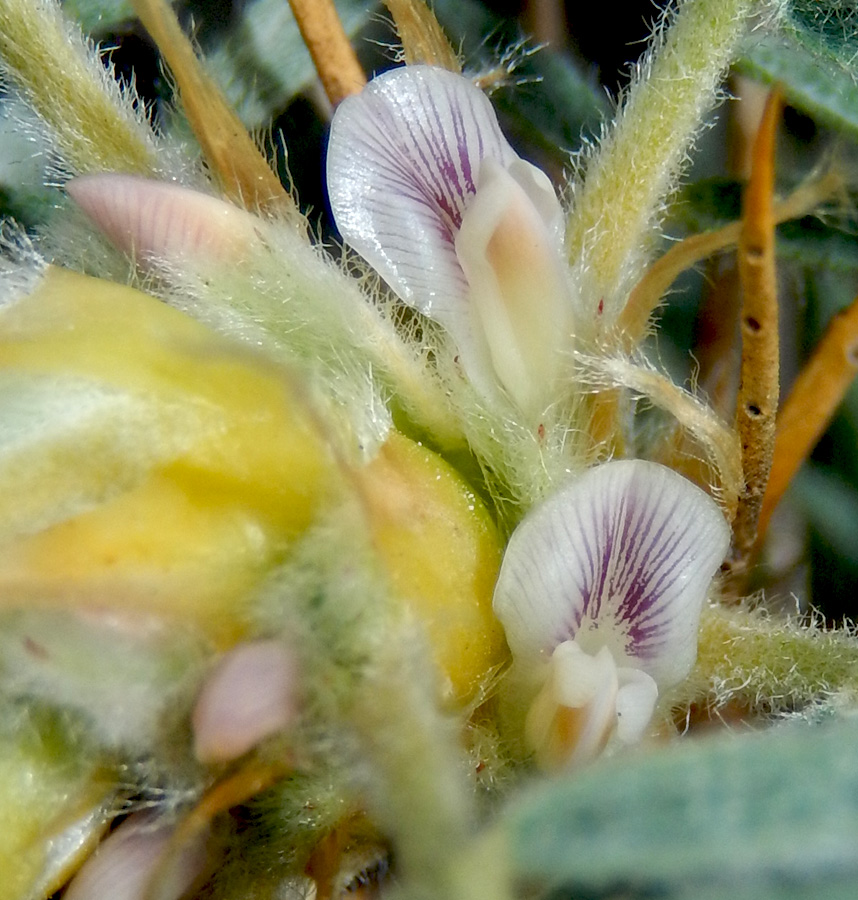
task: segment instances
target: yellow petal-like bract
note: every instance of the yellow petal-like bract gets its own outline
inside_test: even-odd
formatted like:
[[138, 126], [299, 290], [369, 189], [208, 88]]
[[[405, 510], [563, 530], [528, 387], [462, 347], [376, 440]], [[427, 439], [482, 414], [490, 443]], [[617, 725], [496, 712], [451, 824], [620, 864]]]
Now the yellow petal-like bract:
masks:
[[3, 900], [27, 900], [50, 896], [59, 889], [93, 849], [108, 824], [115, 801], [115, 789], [110, 782], [109, 773], [100, 771], [97, 760], [75, 751], [56, 727], [39, 728], [28, 722], [16, 737], [0, 734], [0, 789], [3, 799], [0, 809], [0, 871]]
[[[0, 546], [0, 605], [71, 606], [194, 624], [222, 647], [247, 634], [252, 590], [344, 484], [324, 436], [292, 392], [287, 373], [139, 290], [51, 267], [33, 292], [0, 314], [0, 376], [12, 373], [19, 379], [76, 379], [142, 402], [155, 423], [131, 433], [148, 451], [129, 463], [127, 423], [120, 405], [116, 422], [86, 423], [80, 428], [104, 427], [107, 435], [93, 454], [78, 454], [70, 466], [67, 446], [52, 453], [31, 452], [31, 467], [16, 470], [19, 485], [0, 505], [17, 503], [28, 479], [40, 485], [39, 496], [61, 498], [86, 484], [88, 492], [72, 515], [40, 513]], [[506, 651], [501, 630], [491, 611], [491, 596], [501, 554], [498, 536], [483, 505], [443, 459], [402, 436], [393, 433], [374, 460], [356, 473], [368, 508], [371, 539], [394, 590], [425, 625], [449, 694], [461, 701], [469, 700]], [[3, 517], [17, 522], [14, 509], [5, 509]]]
[[501, 626], [492, 612], [492, 595], [502, 552], [498, 536], [484, 506], [449, 465], [433, 453], [397, 434], [390, 438], [363, 474], [375, 544], [396, 590], [425, 626], [439, 667], [449, 680], [447, 687], [456, 700], [468, 700], [485, 681], [487, 673], [503, 661], [506, 647]]
[[[34, 291], [0, 315], [0, 372], [85, 379], [143, 399], [174, 428], [186, 433], [168, 438], [168, 452], [150, 454], [159, 463], [112, 497], [104, 484], [105, 501], [33, 534], [23, 533], [0, 549], [0, 594], [5, 605], [74, 603], [193, 620], [221, 642], [230, 642], [242, 633], [241, 600], [263, 571], [280, 557], [286, 544], [308, 526], [336, 479], [335, 467], [325, 443], [293, 395], [283, 371], [222, 338], [194, 320], [139, 291], [52, 267]], [[123, 458], [110, 459], [110, 445], [99, 455], [70, 471], [59, 454], [30, 476], [54, 484], [56, 496], [64, 495], [90, 465], [105, 479], [122, 483]], [[160, 437], [155, 429], [141, 438], [155, 443]]]

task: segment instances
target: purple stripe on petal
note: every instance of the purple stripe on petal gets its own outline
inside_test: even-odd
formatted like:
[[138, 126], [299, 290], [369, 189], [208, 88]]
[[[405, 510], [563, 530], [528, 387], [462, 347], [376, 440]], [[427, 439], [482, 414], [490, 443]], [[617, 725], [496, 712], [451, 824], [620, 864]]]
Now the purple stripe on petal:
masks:
[[624, 569], [609, 598], [617, 624], [626, 633], [622, 651], [626, 657], [651, 660], [657, 657], [667, 630], [663, 617], [665, 610], [662, 600], [680, 572], [684, 556], [683, 551], [684, 531], [676, 503], [669, 504], [662, 498], [632, 494], [629, 499], [629, 509], [624, 522], [622, 548], [617, 560]]
[[683, 678], [694, 661], [700, 612], [710, 582], [727, 549], [730, 532], [716, 504], [707, 495], [672, 470], [645, 461], [619, 461], [592, 468], [532, 512], [511, 537], [494, 595], [494, 609], [504, 625], [515, 656], [548, 656], [561, 641], [574, 639], [590, 654], [607, 645], [619, 665], [642, 669], [663, 687]]
[[[655, 510], [650, 508], [648, 520], [643, 522], [643, 513], [635, 520], [633, 532], [634, 540], [629, 540], [629, 549], [626, 555], [630, 563], [637, 561], [638, 565], [633, 574], [629, 565], [629, 583], [616, 593], [623, 597], [618, 607], [618, 613], [623, 619], [636, 623], [636, 627], [641, 627], [652, 605], [653, 598], [657, 596], [661, 589], [661, 585], [653, 582], [652, 572], [660, 566], [664, 557], [677, 547], [682, 537], [673, 528], [665, 538], [665, 533], [668, 528], [668, 520], [675, 508], [665, 514], [662, 522], [657, 526], [654, 535], [650, 533], [654, 526]], [[649, 548], [646, 554], [641, 553], [641, 549], [645, 545]]]
[[471, 341], [470, 316], [466, 302], [468, 286], [453, 245], [464, 211], [476, 190], [476, 178], [482, 159], [491, 157], [506, 167], [518, 158], [502, 135], [488, 99], [465, 78], [429, 66], [409, 66], [390, 71], [371, 81], [363, 92], [340, 103], [332, 123], [327, 162], [328, 191], [334, 218], [344, 239], [371, 264], [405, 302], [441, 323], [454, 335], [463, 351]]

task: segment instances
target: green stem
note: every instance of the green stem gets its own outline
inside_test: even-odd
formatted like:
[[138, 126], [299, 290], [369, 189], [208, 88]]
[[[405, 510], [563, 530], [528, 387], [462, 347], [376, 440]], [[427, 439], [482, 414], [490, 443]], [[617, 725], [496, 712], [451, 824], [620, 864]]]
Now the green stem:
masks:
[[603, 322], [608, 326], [622, 310], [629, 289], [638, 278], [645, 262], [650, 238], [667, 194], [669, 193], [702, 118], [715, 100], [717, 89], [752, 13], [763, 5], [762, 0], [683, 0], [675, 14], [669, 14], [625, 99], [617, 119], [587, 166], [585, 180], [575, 186], [567, 237], [569, 257], [580, 270], [588, 320], [596, 320], [598, 304], [603, 301]]
[[123, 90], [102, 64], [95, 49], [87, 43], [76, 26], [66, 22], [58, 5], [50, 0], [0, 0], [0, 70], [15, 82], [25, 98], [50, 128], [63, 156], [77, 174], [101, 171], [121, 171], [150, 175], [157, 169], [155, 140], [141, 113], [137, 114], [132, 106], [133, 95], [130, 89]]
[[411, 636], [407, 624], [395, 627], [376, 648], [371, 670], [360, 689], [351, 714], [377, 775], [370, 787], [374, 817], [393, 841], [401, 897], [417, 900], [512, 900], [506, 867], [498, 864], [496, 847], [476, 836], [473, 788], [468, 782], [459, 741], [460, 720], [438, 711], [435, 673], [428, 668], [420, 641]]

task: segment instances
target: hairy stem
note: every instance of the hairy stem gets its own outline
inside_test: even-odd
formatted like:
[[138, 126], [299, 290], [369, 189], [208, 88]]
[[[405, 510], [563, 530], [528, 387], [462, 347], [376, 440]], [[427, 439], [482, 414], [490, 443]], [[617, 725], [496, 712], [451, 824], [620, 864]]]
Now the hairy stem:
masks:
[[585, 295], [592, 306], [592, 320], [597, 319], [597, 305], [604, 300], [602, 322], [608, 330], [622, 309], [628, 289], [639, 276], [665, 196], [669, 193], [704, 113], [712, 105], [723, 73], [732, 58], [738, 39], [743, 35], [749, 15], [761, 5], [750, 0], [686, 0], [663, 23], [649, 56], [627, 95], [617, 120], [586, 168], [586, 181], [575, 186], [566, 246], [573, 265], [579, 266]]

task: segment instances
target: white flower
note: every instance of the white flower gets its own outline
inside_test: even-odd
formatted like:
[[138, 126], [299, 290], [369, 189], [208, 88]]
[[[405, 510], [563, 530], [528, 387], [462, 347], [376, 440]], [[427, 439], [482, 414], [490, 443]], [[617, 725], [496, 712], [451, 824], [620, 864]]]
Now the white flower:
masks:
[[403, 301], [444, 326], [456, 341], [462, 365], [471, 381], [488, 397], [501, 388], [530, 420], [538, 418], [552, 399], [563, 351], [571, 334], [573, 308], [563, 254], [563, 212], [547, 176], [517, 156], [503, 136], [490, 103], [466, 78], [429, 66], [406, 66], [378, 76], [358, 95], [346, 99], [337, 110], [332, 124], [327, 163], [328, 192], [334, 217], [344, 239], [370, 263]]
[[540, 685], [527, 717], [526, 737], [542, 767], [553, 768], [578, 764], [598, 754], [613, 734], [626, 743], [638, 740], [649, 723], [659, 691], [686, 678], [695, 660], [700, 614], [710, 582], [729, 546], [730, 530], [716, 504], [704, 492], [670, 469], [645, 461], [614, 461], [592, 469], [558, 492], [524, 519], [510, 540], [496, 586], [493, 606], [504, 627], [516, 664]]

